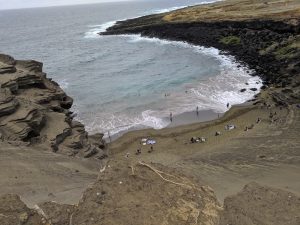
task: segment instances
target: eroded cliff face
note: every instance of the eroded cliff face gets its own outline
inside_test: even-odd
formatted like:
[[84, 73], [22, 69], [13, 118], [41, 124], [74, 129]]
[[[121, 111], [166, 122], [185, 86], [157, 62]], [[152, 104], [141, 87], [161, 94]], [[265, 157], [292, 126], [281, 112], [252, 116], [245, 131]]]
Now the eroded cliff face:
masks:
[[101, 158], [105, 157], [103, 135], [99, 134], [90, 138], [85, 130], [84, 125], [74, 120], [70, 109], [73, 103], [73, 99], [62, 90], [57, 83], [46, 77], [42, 70], [43, 64], [36, 61], [26, 61], [16, 60], [9, 55], [0, 54], [0, 134], [1, 140], [16, 145], [41, 145], [53, 151], [69, 155], [76, 155], [84, 157], [93, 157]]

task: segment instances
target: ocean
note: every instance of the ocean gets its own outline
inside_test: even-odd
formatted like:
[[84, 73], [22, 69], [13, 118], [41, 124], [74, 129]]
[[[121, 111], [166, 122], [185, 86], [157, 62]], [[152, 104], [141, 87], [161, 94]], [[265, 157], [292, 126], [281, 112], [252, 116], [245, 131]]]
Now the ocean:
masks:
[[136, 1], [42, 8], [10, 10], [0, 11], [0, 52], [9, 54], [18, 59], [34, 59], [44, 63], [44, 70], [48, 76], [58, 82], [67, 93], [74, 98], [73, 110], [77, 115], [76, 119], [84, 123], [87, 130], [91, 133], [101, 132], [115, 134], [133, 129], [140, 129], [150, 127], [157, 129], [164, 128], [170, 124], [169, 116], [171, 112], [174, 116], [187, 112], [195, 111], [197, 106], [200, 110], [212, 110], [217, 113], [224, 113], [227, 109], [226, 104], [234, 105], [242, 103], [252, 98], [258, 92], [248, 91], [241, 93], [239, 89], [253, 87], [260, 89], [261, 83], [260, 78], [250, 76], [251, 71], [235, 62], [234, 57], [222, 55], [217, 49], [191, 45], [186, 43], [147, 38], [137, 35], [101, 36], [97, 34], [113, 24], [117, 21], [155, 13], [165, 12], [185, 6], [205, 2], [200, 0], [154, 0], [150, 1], [141, 0]]

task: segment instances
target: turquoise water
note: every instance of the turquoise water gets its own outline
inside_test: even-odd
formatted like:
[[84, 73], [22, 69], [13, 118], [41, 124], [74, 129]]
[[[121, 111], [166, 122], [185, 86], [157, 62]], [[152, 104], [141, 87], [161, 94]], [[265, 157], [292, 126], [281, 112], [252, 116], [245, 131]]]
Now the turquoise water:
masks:
[[[90, 132], [106, 132], [117, 133], [128, 129], [149, 127], [162, 128], [168, 125], [170, 111], [174, 115], [193, 110], [197, 107], [204, 110], [211, 109], [217, 112], [223, 112], [227, 110], [226, 103], [236, 104], [241, 103], [252, 97], [256, 93], [252, 92], [239, 93], [239, 89], [247, 87], [246, 82], [250, 83], [251, 87], [258, 87], [259, 78], [249, 76], [245, 68], [238, 68], [233, 58], [223, 56], [215, 49], [192, 46], [185, 43], [164, 41], [156, 39], [143, 38], [138, 35], [108, 36], [99, 36], [97, 33], [114, 24], [114, 21], [168, 10], [172, 8], [182, 6], [183, 1], [177, 0], [165, 1], [137, 1], [88, 5], [19, 10], [0, 11], [0, 51], [21, 59], [34, 59], [44, 62], [44, 68], [48, 75], [58, 82], [75, 101], [73, 110], [78, 114], [77, 118], [84, 123]], [[184, 1], [188, 6], [202, 1]]]

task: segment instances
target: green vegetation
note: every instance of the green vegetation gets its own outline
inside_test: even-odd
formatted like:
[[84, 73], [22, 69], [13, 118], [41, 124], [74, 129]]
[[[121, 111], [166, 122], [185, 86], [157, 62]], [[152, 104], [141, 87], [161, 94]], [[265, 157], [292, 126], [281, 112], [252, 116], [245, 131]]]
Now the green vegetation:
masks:
[[291, 59], [300, 56], [300, 40], [298, 39], [297, 41], [297, 39], [292, 42], [288, 44], [283, 47], [278, 48], [274, 53], [277, 59]]
[[300, 13], [300, 0], [227, 0], [225, 1], [218, 2], [211, 4], [207, 4], [196, 6], [189, 7], [164, 14], [163, 20], [170, 22], [197, 22], [202, 21], [206, 22], [211, 21], [240, 21], [258, 19], [262, 19], [266, 20], [275, 18], [280, 21], [283, 20], [289, 20], [294, 19], [298, 20]]
[[259, 52], [260, 55], [266, 55], [275, 51], [275, 50], [279, 45], [279, 43], [277, 42], [272, 42], [267, 48], [263, 49], [262, 48]]
[[227, 45], [239, 45], [241, 43], [241, 39], [237, 36], [228, 36], [221, 38], [219, 42]]

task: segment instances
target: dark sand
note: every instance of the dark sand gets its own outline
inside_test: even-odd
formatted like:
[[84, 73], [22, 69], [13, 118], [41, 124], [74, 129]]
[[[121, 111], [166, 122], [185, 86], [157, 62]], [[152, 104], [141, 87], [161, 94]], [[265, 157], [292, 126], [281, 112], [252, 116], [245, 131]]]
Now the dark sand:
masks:
[[[113, 142], [110, 147], [110, 153], [112, 158], [124, 158], [127, 153], [129, 153], [129, 160], [133, 162], [141, 161], [158, 163], [180, 169], [189, 175], [195, 176], [213, 188], [221, 203], [226, 196], [237, 193], [243, 186], [252, 181], [300, 194], [300, 157], [299, 152], [300, 140], [298, 136], [300, 127], [299, 128], [300, 110], [293, 105], [289, 108], [280, 110], [280, 108], [274, 106], [270, 109], [256, 106], [235, 106], [222, 117], [218, 120], [158, 130], [150, 129], [130, 132]], [[141, 146], [139, 140], [144, 137], [150, 137], [156, 140], [157, 142], [152, 153], [148, 153], [150, 146]], [[190, 141], [191, 137], [206, 137], [208, 142], [204, 143], [191, 144]], [[278, 121], [270, 123], [269, 115], [270, 111], [277, 112]], [[223, 128], [228, 124], [235, 124], [237, 128], [228, 132]], [[136, 149], [141, 147], [143, 154], [135, 155]], [[244, 132], [245, 127], [254, 124], [254, 128]], [[256, 121], [259, 116], [263, 120], [257, 125]], [[221, 131], [221, 136], [215, 136], [215, 131]]]

